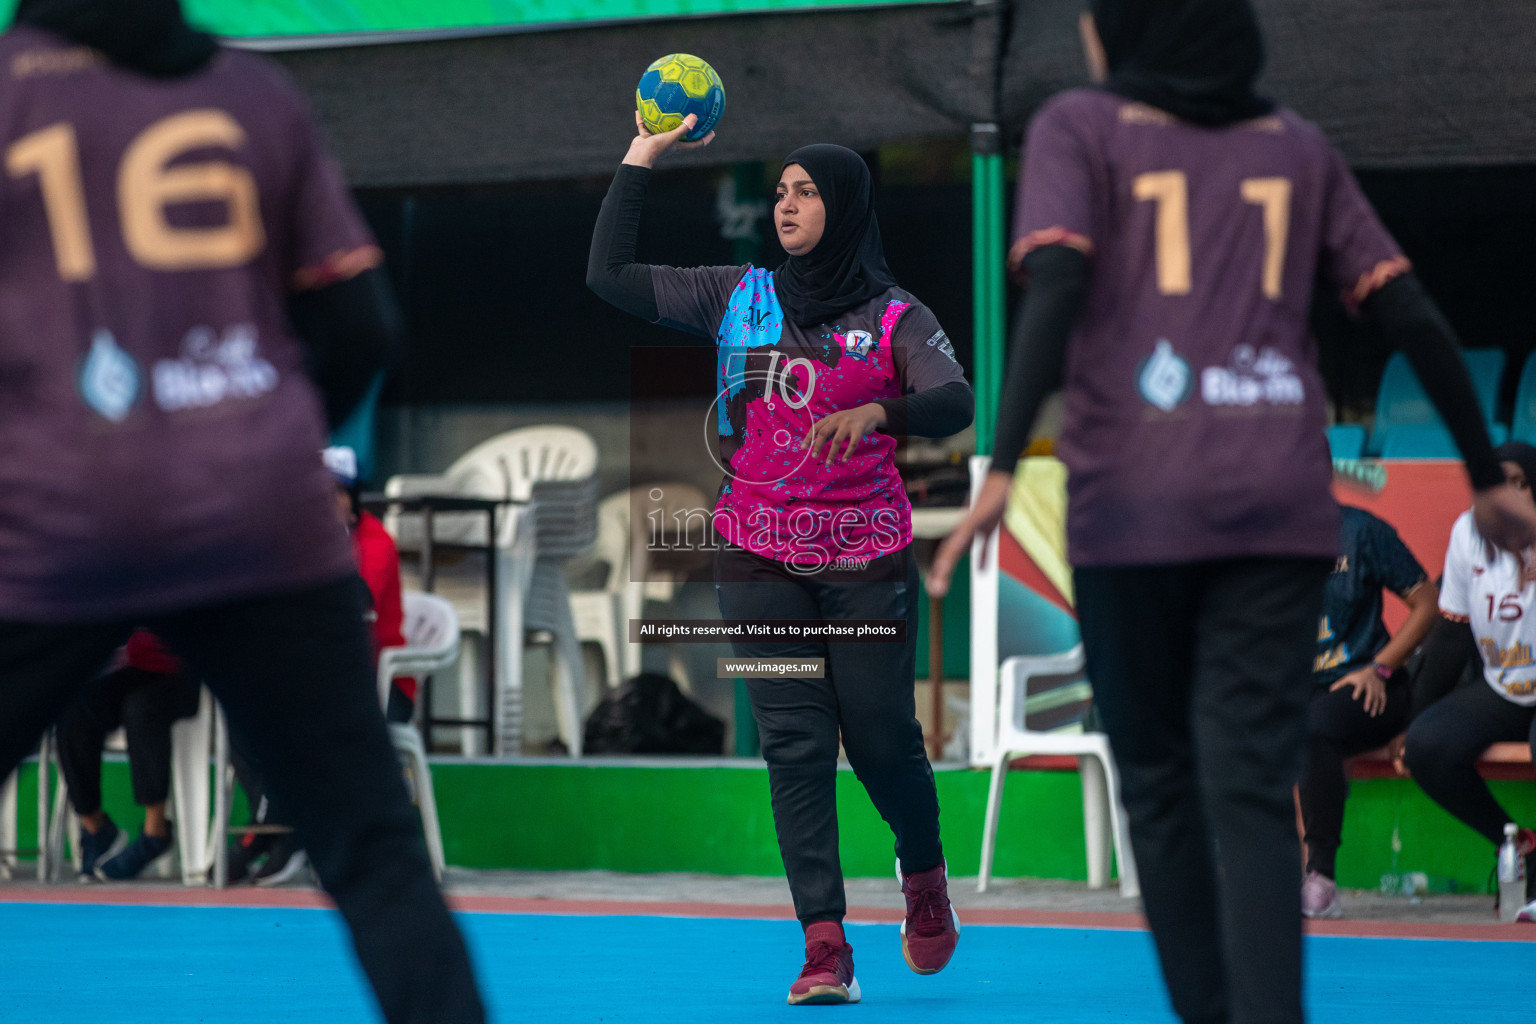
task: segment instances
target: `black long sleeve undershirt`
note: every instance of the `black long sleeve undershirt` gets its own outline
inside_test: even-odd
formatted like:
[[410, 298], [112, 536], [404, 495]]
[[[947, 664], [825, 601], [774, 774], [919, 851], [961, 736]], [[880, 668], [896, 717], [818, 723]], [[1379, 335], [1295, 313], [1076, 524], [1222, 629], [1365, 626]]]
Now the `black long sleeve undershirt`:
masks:
[[888, 421], [881, 431], [894, 436], [948, 437], [965, 429], [974, 419], [974, 394], [969, 384], [963, 380], [957, 380], [898, 398], [881, 400], [876, 403], [885, 409]]
[[624, 311], [654, 323], [660, 318], [650, 265], [635, 263], [639, 222], [651, 173], [651, 169], [628, 164], [621, 164], [602, 203], [592, 238], [586, 277], [587, 286], [604, 300]]
[[1462, 455], [1474, 490], [1480, 490], [1503, 483], [1503, 474], [1493, 450], [1470, 377], [1462, 358], [1454, 331], [1414, 274], [1408, 273], [1395, 278], [1371, 294], [1361, 305], [1362, 313], [1380, 325], [1394, 345], [1404, 352], [1429, 398], [1444, 421]]
[[1046, 245], [1030, 253], [1023, 262], [1030, 283], [1014, 318], [1007, 371], [1001, 396], [991, 469], [1011, 474], [1027, 444], [1044, 398], [1061, 387], [1067, 345], [1087, 296], [1090, 276], [1087, 259], [1081, 251], [1066, 245]]
[[[654, 323], [661, 321], [651, 266], [635, 262], [639, 223], [652, 170], [624, 163], [619, 168], [600, 209], [589, 253], [586, 280], [588, 287], [606, 301], [620, 309]], [[945, 438], [964, 429], [974, 417], [974, 396], [967, 382], [956, 381], [904, 396], [879, 402], [887, 412], [886, 434]]]
[[292, 295], [288, 304], [289, 319], [306, 350], [309, 371], [323, 397], [328, 426], [333, 429], [343, 423], [365, 395], [378, 373], [393, 363], [403, 349], [403, 320], [385, 272], [375, 267], [344, 281]]

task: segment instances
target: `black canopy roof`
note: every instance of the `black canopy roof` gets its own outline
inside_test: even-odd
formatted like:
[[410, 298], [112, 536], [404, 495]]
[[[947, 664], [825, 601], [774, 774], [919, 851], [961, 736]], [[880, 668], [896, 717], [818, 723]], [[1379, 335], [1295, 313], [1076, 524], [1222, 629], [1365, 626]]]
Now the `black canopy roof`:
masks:
[[[292, 52], [277, 55], [309, 93], [353, 182], [360, 185], [477, 183], [607, 174], [620, 158], [631, 132], [634, 83], [650, 60], [672, 51], [694, 52], [712, 62], [725, 81], [729, 105], [715, 145], [682, 160], [707, 163], [773, 159], [809, 141], [832, 141], [867, 150], [884, 141], [963, 136], [973, 122], [997, 121], [1014, 141], [1033, 109], [1050, 93], [1085, 81], [1075, 25], [1083, 0], [999, 0], [785, 14], [745, 15]], [[1378, 168], [1536, 163], [1536, 5], [1526, 0], [1256, 0], [1270, 46], [1265, 91], [1321, 125], [1353, 165]]]

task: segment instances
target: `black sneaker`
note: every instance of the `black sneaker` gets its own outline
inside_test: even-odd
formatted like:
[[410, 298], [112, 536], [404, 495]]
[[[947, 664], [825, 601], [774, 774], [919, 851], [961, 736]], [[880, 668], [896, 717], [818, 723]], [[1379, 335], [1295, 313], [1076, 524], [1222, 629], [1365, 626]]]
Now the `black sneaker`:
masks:
[[251, 880], [252, 867], [265, 853], [271, 844], [271, 836], [264, 834], [246, 834], [238, 840], [229, 844], [226, 858], [227, 884], [234, 884]]
[[308, 863], [304, 850], [298, 846], [292, 834], [288, 833], [279, 836], [275, 839], [265, 862], [254, 874], [253, 881], [259, 886], [277, 886], [291, 881], [302, 872]]
[[122, 851], [128, 842], [128, 836], [107, 817], [104, 826], [94, 834], [82, 826], [79, 833], [78, 846], [81, 854], [80, 881], [87, 882], [95, 880], [95, 870], [99, 863], [113, 857]]
[[159, 837], [143, 833], [117, 855], [98, 864], [94, 874], [103, 881], [129, 880], [137, 877], [149, 864], [171, 850], [174, 843], [174, 835], [169, 824], [167, 837]]

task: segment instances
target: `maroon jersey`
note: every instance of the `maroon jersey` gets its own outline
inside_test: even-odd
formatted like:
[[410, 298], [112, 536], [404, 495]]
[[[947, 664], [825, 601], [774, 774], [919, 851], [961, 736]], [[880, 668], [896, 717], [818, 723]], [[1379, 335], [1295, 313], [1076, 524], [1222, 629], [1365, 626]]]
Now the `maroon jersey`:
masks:
[[1092, 278], [1086, 308], [1068, 348], [1064, 385], [1065, 415], [1058, 451], [1069, 470], [1069, 556], [1075, 565], [1157, 564], [1239, 556], [1333, 556], [1339, 541], [1339, 517], [1329, 492], [1331, 464], [1325, 437], [1325, 396], [1307, 326], [1312, 287], [1319, 274], [1354, 304], [1408, 266], [1339, 156], [1316, 127], [1289, 111], [1219, 129], [1189, 125], [1151, 107], [1099, 90], [1077, 90], [1054, 97], [1036, 116], [1026, 137], [1012, 259], [1042, 244], [1071, 244], [1090, 254]]
[[317, 455], [324, 440], [323, 413], [284, 315], [289, 290], [321, 285], [378, 264], [379, 255], [293, 86], [272, 65], [253, 55], [224, 50], [197, 74], [154, 80], [115, 67], [94, 52], [25, 25], [0, 35], [0, 139], [6, 169], [0, 180], [0, 494], [0, 621], [69, 622], [124, 617], [319, 584], [352, 571], [346, 536], [333, 512], [332, 484]]

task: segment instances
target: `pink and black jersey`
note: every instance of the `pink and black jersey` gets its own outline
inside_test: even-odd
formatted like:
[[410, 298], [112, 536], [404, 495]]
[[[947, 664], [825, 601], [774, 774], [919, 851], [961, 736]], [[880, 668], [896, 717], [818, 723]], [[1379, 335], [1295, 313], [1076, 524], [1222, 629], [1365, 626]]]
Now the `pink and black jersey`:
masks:
[[294, 86], [269, 62], [247, 53], [221, 50], [201, 72], [155, 80], [116, 67], [96, 52], [35, 28], [20, 25], [0, 36], [0, 142], [6, 161], [0, 182], [0, 517], [0, 621], [66, 622], [137, 616], [217, 600], [312, 586], [351, 572], [347, 541], [332, 512], [332, 483], [315, 453], [324, 444], [323, 415], [284, 310], [288, 292], [324, 285], [378, 264], [380, 255]]
[[1079, 566], [1171, 563], [1240, 556], [1334, 556], [1340, 539], [1338, 513], [1329, 493], [1331, 463], [1325, 437], [1325, 396], [1307, 323], [1313, 283], [1320, 276], [1355, 304], [1408, 265], [1338, 154], [1316, 128], [1289, 110], [1222, 128], [1192, 126], [1152, 107], [1104, 91], [1078, 90], [1060, 94], [1040, 109], [1027, 134], [1014, 233], [1014, 260], [1042, 244], [1070, 244], [1090, 254], [1092, 279], [1086, 307], [1068, 348], [1064, 385], [1065, 415], [1058, 451], [1069, 470], [1069, 556]]
[[895, 287], [819, 326], [801, 327], [785, 316], [776, 299], [773, 272], [752, 266], [680, 268], [650, 268], [661, 323], [716, 340], [718, 369], [715, 419], [721, 463], [727, 474], [713, 515], [716, 527], [728, 542], [777, 561], [821, 566], [840, 558], [878, 557], [905, 548], [911, 541], [910, 504], [895, 463], [896, 437], [882, 432], [865, 437], [845, 462], [815, 460], [800, 446], [812, 423], [834, 412], [965, 380], [949, 340], [930, 311], [907, 292]]

